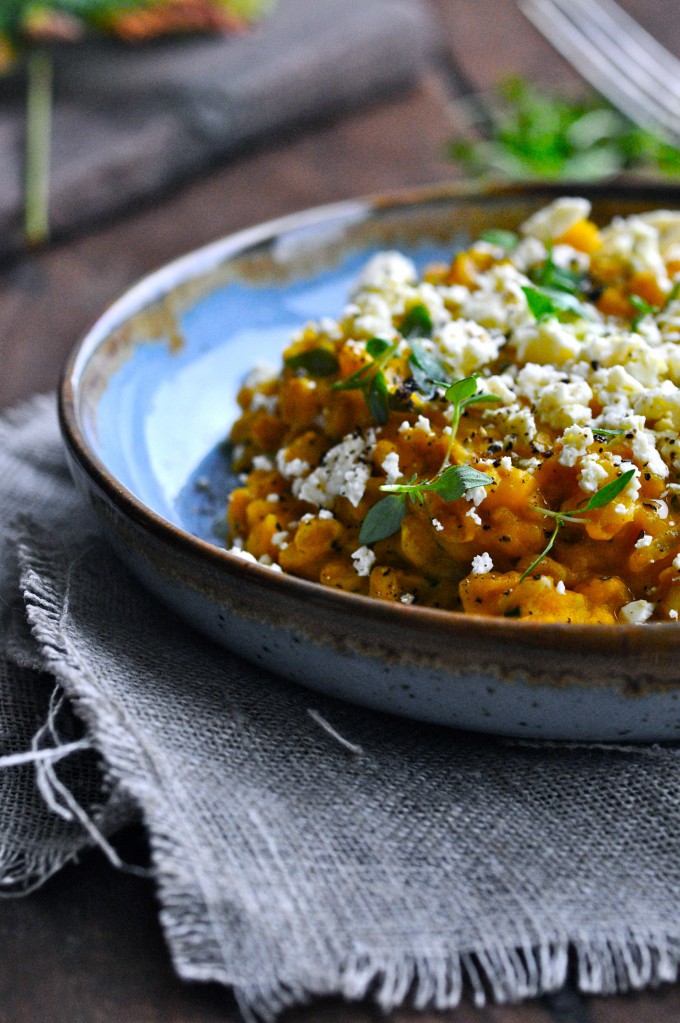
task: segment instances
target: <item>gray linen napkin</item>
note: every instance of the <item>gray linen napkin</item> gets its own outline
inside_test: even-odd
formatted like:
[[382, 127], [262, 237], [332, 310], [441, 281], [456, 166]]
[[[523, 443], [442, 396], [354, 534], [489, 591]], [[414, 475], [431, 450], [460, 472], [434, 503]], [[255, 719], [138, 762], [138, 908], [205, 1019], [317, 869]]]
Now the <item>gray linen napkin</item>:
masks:
[[[55, 231], [74, 228], [147, 199], [245, 146], [273, 137], [305, 122], [320, 121], [414, 83], [426, 69], [433, 32], [424, 0], [278, 0], [274, 12], [251, 31], [235, 36], [163, 42], [139, 48], [108, 43], [63, 49], [56, 67], [51, 211]], [[0, 81], [0, 252], [17, 246], [21, 224], [24, 102], [18, 83]]]
[[[15, 605], [11, 587], [21, 592], [31, 633], [6, 610], [0, 683], [0, 724], [5, 754], [26, 751], [38, 729], [44, 758], [74, 750], [57, 764], [41, 760], [36, 790], [31, 766], [2, 766], [0, 780], [0, 882], [6, 887], [37, 881], [137, 808], [149, 832], [163, 928], [180, 976], [230, 984], [245, 1012], [267, 1018], [318, 993], [372, 998], [386, 1010], [404, 1003], [442, 1008], [456, 1005], [466, 983], [477, 999], [515, 1000], [562, 986], [571, 956], [579, 986], [590, 992], [609, 992], [676, 979], [680, 954], [680, 766], [675, 749], [518, 744], [421, 725], [340, 704], [265, 674], [194, 634], [138, 587], [103, 544], [64, 472], [51, 402], [41, 398], [0, 421], [0, 521], [4, 535], [4, 601]], [[76, 717], [66, 729], [52, 711], [65, 692]], [[8, 524], [22, 514], [14, 568]]]

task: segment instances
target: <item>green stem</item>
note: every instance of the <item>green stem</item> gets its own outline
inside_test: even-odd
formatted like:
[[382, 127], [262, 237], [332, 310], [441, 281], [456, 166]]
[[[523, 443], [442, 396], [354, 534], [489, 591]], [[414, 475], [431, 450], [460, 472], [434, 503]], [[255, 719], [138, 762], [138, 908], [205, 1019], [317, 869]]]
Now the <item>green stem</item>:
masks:
[[25, 233], [28, 246], [43, 245], [49, 238], [49, 196], [52, 107], [52, 60], [50, 54], [42, 50], [34, 50], [29, 53], [27, 61], [26, 153], [25, 172]]
[[554, 530], [547, 545], [541, 553], [524, 572], [520, 578], [519, 583], [523, 582], [534, 570], [551, 550], [554, 544], [560, 528], [561, 528], [563, 521], [562, 517], [556, 517]]

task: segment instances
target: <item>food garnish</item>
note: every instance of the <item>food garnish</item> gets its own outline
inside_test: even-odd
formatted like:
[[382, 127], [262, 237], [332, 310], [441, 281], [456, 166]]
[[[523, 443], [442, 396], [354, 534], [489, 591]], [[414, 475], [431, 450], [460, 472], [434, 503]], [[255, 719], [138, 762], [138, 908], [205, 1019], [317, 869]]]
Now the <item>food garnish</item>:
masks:
[[566, 197], [538, 210], [518, 229], [492, 228], [419, 278], [413, 262], [397, 252], [379, 253], [368, 262], [342, 315], [302, 326], [286, 350], [281, 371], [251, 376], [239, 394], [242, 414], [232, 431], [235, 469], [245, 476], [228, 504], [232, 550], [242, 557], [337, 589], [400, 603], [519, 620], [613, 624], [678, 621], [680, 614], [680, 212], [657, 210], [596, 225], [586, 199]]

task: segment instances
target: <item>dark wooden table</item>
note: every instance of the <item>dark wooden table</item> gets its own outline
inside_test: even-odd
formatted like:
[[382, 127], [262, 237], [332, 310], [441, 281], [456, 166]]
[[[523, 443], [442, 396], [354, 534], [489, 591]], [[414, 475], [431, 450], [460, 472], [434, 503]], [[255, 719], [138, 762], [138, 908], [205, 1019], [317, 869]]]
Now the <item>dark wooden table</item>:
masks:
[[[546, 83], [573, 82], [574, 75], [522, 18], [511, 0], [430, 0], [441, 28], [431, 70], [417, 91], [383, 100], [331, 123], [321, 123], [254, 150], [175, 193], [70, 239], [59, 239], [43, 253], [15, 257], [0, 267], [0, 408], [34, 392], [54, 389], [65, 353], [110, 301], [140, 276], [177, 255], [231, 231], [294, 210], [337, 199], [456, 177], [456, 169], [445, 158], [445, 144], [457, 120], [452, 101], [466, 79], [482, 90], [503, 75], [520, 72]], [[152, 883], [112, 870], [98, 853], [64, 870], [31, 897], [0, 904], [0, 1023], [214, 1023], [238, 1018], [229, 992], [216, 986], [185, 985], [175, 978], [158, 924]], [[657, 991], [606, 998], [585, 997], [570, 987], [553, 996], [518, 1006], [476, 1009], [467, 1003], [444, 1016], [453, 1023], [679, 1023], [680, 986], [666, 985]], [[680, 23], [670, 15], [665, 0], [628, 0], [626, 6], [673, 49], [680, 53]], [[325, 1001], [287, 1014], [296, 1023], [322, 1019], [355, 1023], [379, 1018], [373, 1007]], [[130, 861], [143, 861], [146, 853], [143, 830], [133, 828], [119, 839], [121, 851]], [[396, 1023], [416, 1017], [402, 1011], [391, 1018]]]

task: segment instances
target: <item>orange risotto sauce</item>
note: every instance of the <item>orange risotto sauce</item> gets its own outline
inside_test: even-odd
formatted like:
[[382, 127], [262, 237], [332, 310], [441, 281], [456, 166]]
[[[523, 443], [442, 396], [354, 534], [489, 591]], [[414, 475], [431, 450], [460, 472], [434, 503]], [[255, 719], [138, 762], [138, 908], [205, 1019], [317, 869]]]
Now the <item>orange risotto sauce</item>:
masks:
[[552, 622], [607, 623], [678, 622], [680, 601], [680, 286], [680, 213], [659, 211], [595, 226], [586, 200], [566, 197], [537, 212], [516, 233], [489, 232], [445, 266], [433, 266], [419, 279], [410, 260], [397, 253], [382, 253], [370, 260], [339, 318], [306, 324], [291, 341], [279, 372], [254, 371], [238, 395], [242, 413], [232, 430], [234, 464], [244, 483], [229, 497], [228, 522], [233, 553], [323, 585], [384, 600], [484, 615]]

